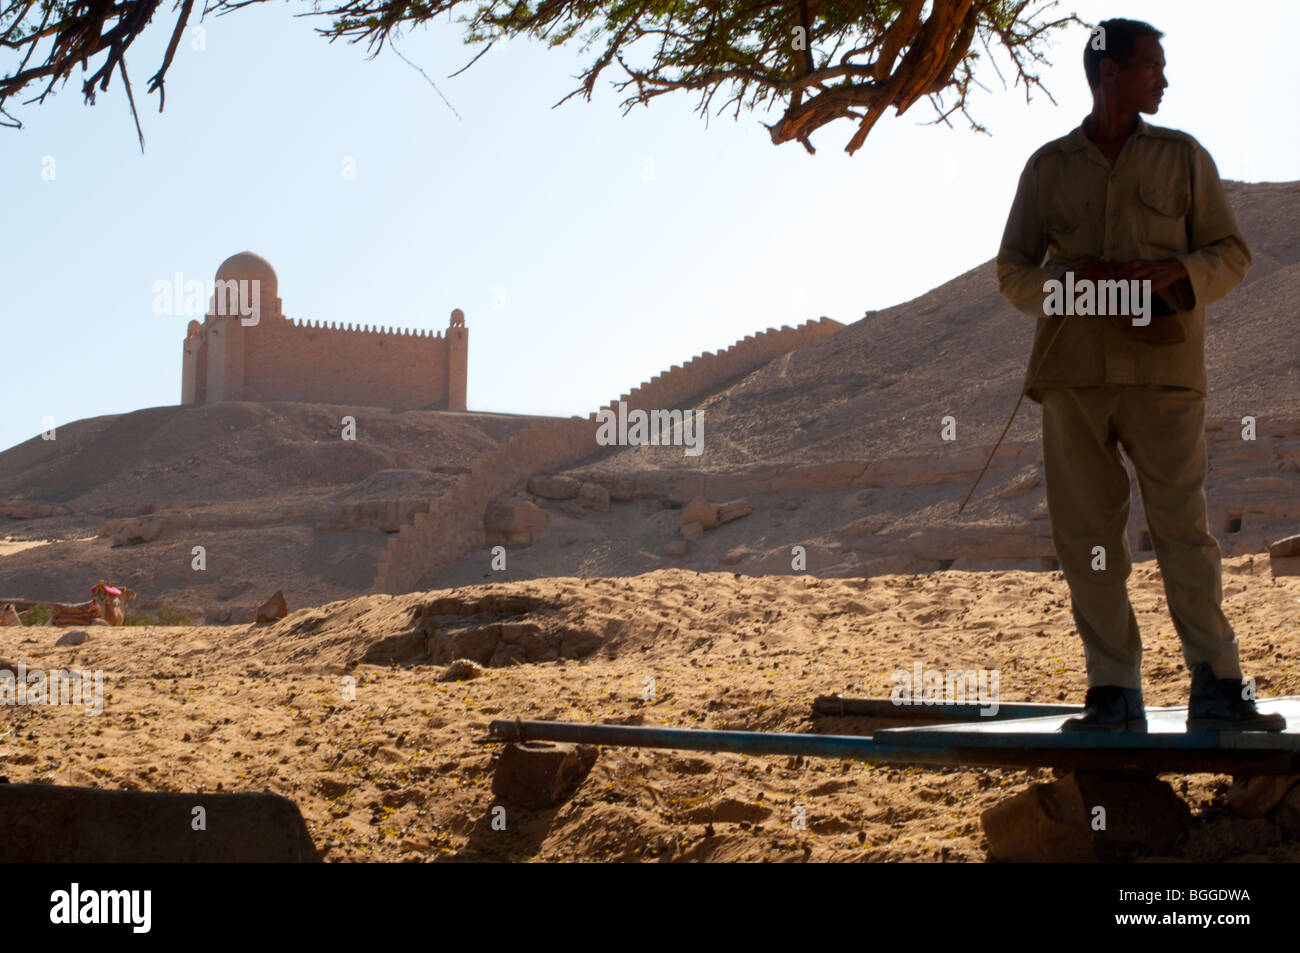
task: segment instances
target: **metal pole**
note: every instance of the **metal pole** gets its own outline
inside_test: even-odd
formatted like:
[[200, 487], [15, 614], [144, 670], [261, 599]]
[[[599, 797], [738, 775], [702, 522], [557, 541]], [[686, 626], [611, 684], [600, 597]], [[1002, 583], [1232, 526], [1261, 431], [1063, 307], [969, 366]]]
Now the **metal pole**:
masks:
[[899, 704], [890, 699], [862, 698], [847, 698], [837, 694], [819, 696], [813, 702], [814, 713], [832, 716], [857, 716], [901, 720], [941, 720], [945, 722], [979, 722], [1061, 715], [1080, 714], [1084, 706], [1042, 703], [998, 703], [997, 711], [990, 714], [990, 706], [973, 703], [957, 704]]
[[1199, 773], [1204, 772], [1271, 774], [1300, 773], [1300, 753], [1286, 748], [1268, 749], [1197, 747], [1167, 748], [1145, 747], [1152, 739], [1137, 733], [1114, 733], [1098, 739], [1048, 734], [1032, 745], [1000, 746], [987, 738], [936, 743], [932, 738], [917, 744], [900, 735], [917, 729], [894, 729], [887, 744], [877, 744], [872, 737], [647, 727], [520, 720], [493, 720], [489, 725], [490, 741], [507, 742], [551, 741], [631, 747], [738, 753], [748, 755], [787, 755], [854, 759], [868, 762], [993, 767], [1051, 767], [1148, 773], [1171, 772]]

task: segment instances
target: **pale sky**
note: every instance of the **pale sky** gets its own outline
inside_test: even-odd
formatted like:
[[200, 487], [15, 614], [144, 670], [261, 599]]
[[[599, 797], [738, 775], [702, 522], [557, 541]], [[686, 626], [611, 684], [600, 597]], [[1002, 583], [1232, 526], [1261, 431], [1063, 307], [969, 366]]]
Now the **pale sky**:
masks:
[[[370, 62], [361, 47], [327, 43], [289, 4], [268, 4], [207, 21], [203, 51], [183, 42], [168, 77], [165, 113], [143, 92], [171, 29], [163, 13], [128, 59], [147, 144], [141, 155], [119, 77], [94, 107], [82, 106], [77, 76], [42, 107], [10, 107], [27, 128], [0, 131], [0, 181], [6, 197], [0, 252], [5, 304], [0, 449], [37, 435], [47, 415], [57, 423], [179, 402], [185, 315], [155, 316], [152, 285], [176, 274], [206, 281], [228, 255], [251, 249], [276, 267], [285, 312], [290, 318], [442, 329], [452, 308], [463, 308], [470, 331], [469, 409], [583, 416], [668, 367], [766, 328], [826, 315], [845, 323], [918, 295], [993, 256], [1019, 173], [1032, 150], [1076, 126], [1091, 105], [1080, 59], [1088, 31], [1075, 27], [1053, 50], [1043, 77], [1059, 106], [1038, 91], [1027, 107], [1023, 88], [1005, 89], [987, 67], [969, 105], [992, 136], [928, 125], [935, 112], [923, 101], [899, 119], [888, 112], [853, 158], [842, 151], [854, 128], [842, 120], [814, 134], [815, 156], [794, 142], [775, 148], [759, 121], [774, 122], [775, 111], [699, 116], [694, 93], [663, 96], [624, 115], [608, 70], [591, 102], [576, 96], [554, 110], [598, 51], [519, 40], [497, 47], [456, 78], [447, 79], [481, 48], [462, 45], [463, 26], [443, 19], [400, 40], [401, 53], [429, 73], [461, 119], [418, 72], [388, 51]], [[1281, 0], [1243, 0], [1232, 4], [1201, 2], [1061, 5], [1091, 22], [1118, 15], [1147, 20], [1163, 30], [1169, 88], [1154, 123], [1186, 130], [1210, 150], [1223, 177], [1263, 182], [1300, 180], [1300, 71], [1292, 48], [1300, 29], [1300, 6]]]

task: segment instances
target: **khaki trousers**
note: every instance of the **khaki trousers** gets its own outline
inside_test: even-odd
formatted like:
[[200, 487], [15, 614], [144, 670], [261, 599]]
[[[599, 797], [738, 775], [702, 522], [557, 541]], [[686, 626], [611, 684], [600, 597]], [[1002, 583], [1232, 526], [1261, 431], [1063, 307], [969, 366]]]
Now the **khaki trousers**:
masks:
[[[1207, 661], [1218, 678], [1241, 678], [1238, 642], [1222, 610], [1221, 551], [1208, 530], [1204, 486], [1207, 465], [1203, 395], [1194, 390], [1170, 387], [1110, 385], [1043, 389], [1041, 402], [1046, 491], [1054, 546], [1071, 594], [1073, 616], [1083, 641], [1089, 686], [1109, 685], [1140, 689], [1142, 648], [1137, 621], [1129, 601], [1126, 583], [1132, 565], [1125, 530], [1130, 508], [1130, 479], [1117, 451], [1120, 443], [1133, 463], [1170, 612], [1188, 666]], [[1104, 569], [1097, 554], [1104, 551]]]

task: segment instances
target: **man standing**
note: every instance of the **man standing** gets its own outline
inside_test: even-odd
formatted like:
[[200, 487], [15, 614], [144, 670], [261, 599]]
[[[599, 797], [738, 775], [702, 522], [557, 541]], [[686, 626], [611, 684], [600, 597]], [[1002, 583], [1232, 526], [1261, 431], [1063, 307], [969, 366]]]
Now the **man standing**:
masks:
[[[1062, 730], [1145, 731], [1146, 721], [1141, 689], [1141, 640], [1126, 585], [1131, 566], [1125, 530], [1131, 486], [1117, 449], [1121, 443], [1135, 467], [1170, 612], [1192, 675], [1187, 730], [1284, 730], [1281, 715], [1260, 715], [1243, 682], [1235, 634], [1222, 611], [1220, 549], [1207, 527], [1204, 481], [1206, 476], [1204, 332], [1205, 308], [1239, 283], [1252, 263], [1212, 159], [1194, 138], [1180, 131], [1149, 125], [1138, 114], [1155, 114], [1166, 86], [1161, 32], [1144, 22], [1113, 18], [1098, 25], [1085, 48], [1084, 67], [1094, 100], [1092, 112], [1077, 129], [1033, 153], [1021, 177], [997, 258], [999, 289], [1021, 312], [1039, 318], [1024, 393], [1041, 404], [1047, 500], [1055, 549], [1071, 593], [1073, 615], [1083, 641], [1089, 686], [1083, 716], [1067, 720]], [[1044, 295], [1052, 283], [1150, 289], [1144, 313], [1100, 318], [1072, 312], [1049, 317]]]

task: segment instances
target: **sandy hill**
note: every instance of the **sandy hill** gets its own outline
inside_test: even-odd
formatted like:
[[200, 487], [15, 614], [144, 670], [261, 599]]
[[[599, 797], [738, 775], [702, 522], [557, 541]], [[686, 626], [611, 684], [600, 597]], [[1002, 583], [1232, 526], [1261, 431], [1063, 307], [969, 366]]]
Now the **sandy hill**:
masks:
[[[801, 465], [913, 453], [924, 448], [943, 449], [939, 420], [949, 414], [958, 420], [957, 448], [995, 441], [1020, 391], [1035, 323], [1009, 306], [999, 293], [992, 259], [916, 299], [867, 316], [834, 335], [768, 365], [700, 404], [707, 412], [707, 451], [698, 463], [638, 449], [624, 451], [612, 466], [636, 468], [646, 465], [725, 469], [761, 464]], [[1242, 285], [1209, 309], [1206, 351], [1210, 390], [1208, 416], [1300, 417], [1300, 340], [1297, 336], [1295, 302], [1300, 296], [1300, 182], [1251, 185], [1233, 182], [1227, 186], [1255, 263]], [[1007, 439], [1034, 439], [1040, 430], [1037, 406], [1027, 401]]]
[[[957, 569], [1051, 569], [1054, 563], [1041, 476], [1038, 406], [1028, 401], [967, 511], [956, 511], [1016, 401], [1033, 327], [999, 297], [990, 261], [914, 300], [880, 312], [707, 389], [687, 402], [705, 413], [705, 453], [688, 458], [679, 447], [613, 448], [552, 468], [608, 492], [609, 505], [581, 505], [575, 494], [533, 493], [527, 479], [499, 487], [501, 501], [539, 505], [548, 523], [529, 546], [513, 549], [503, 578], [642, 573], [666, 567], [759, 574], [795, 571], [794, 546], [803, 547], [806, 571], [827, 577]], [[295, 608], [369, 590], [393, 533], [424, 532], [423, 561], [403, 588], [462, 585], [493, 577], [486, 548], [440, 538], [446, 519], [420, 516], [484, 455], [509, 443], [535, 417], [382, 411], [294, 404], [234, 404], [170, 407], [71, 423], [51, 442], [35, 438], [0, 455], [0, 512], [17, 518], [0, 522], [0, 594], [71, 600], [98, 577], [116, 578], [141, 592], [143, 607], [171, 604], [216, 621], [245, 618], [269, 592], [282, 588]], [[1209, 310], [1210, 525], [1229, 554], [1261, 553], [1269, 540], [1300, 528], [1300, 354], [1290, 327], [1300, 286], [1300, 252], [1293, 224], [1300, 215], [1300, 183], [1228, 185], [1255, 262], [1244, 284]], [[684, 506], [700, 494], [715, 502], [744, 498], [753, 512], [686, 542], [678, 535]], [[1151, 557], [1140, 500], [1135, 499], [1129, 542], [1137, 558]], [[205, 545], [210, 567], [201, 575], [189, 567], [192, 546]], [[1258, 419], [1258, 440], [1242, 441], [1239, 420], [1248, 413]], [[358, 440], [339, 440], [342, 415], [357, 415]], [[957, 440], [941, 439], [942, 419], [955, 418]]]
[[[906, 304], [870, 314], [832, 335], [773, 361], [698, 401], [705, 419], [705, 453], [693, 458], [674, 447], [634, 446], [596, 454], [565, 471], [573, 477], [606, 486], [616, 501], [606, 515], [520, 493], [553, 513], [548, 535], [517, 560], [521, 575], [640, 573], [666, 563], [701, 570], [790, 572], [792, 546], [805, 547], [809, 571], [833, 576], [955, 568], [1051, 568], [1054, 564], [1041, 471], [1039, 405], [1027, 400], [972, 502], [962, 514], [956, 513], [1020, 394], [1034, 326], [999, 295], [992, 260]], [[1227, 185], [1255, 263], [1242, 285], [1209, 309], [1207, 342], [1211, 528], [1229, 554], [1262, 552], [1268, 540], [1300, 530], [1300, 349], [1294, 333], [1295, 300], [1300, 294], [1300, 248], [1294, 223], [1300, 216], [1300, 183]], [[755, 506], [753, 515], [705, 534], [683, 555], [676, 552], [680, 506], [700, 492], [715, 502], [744, 496]], [[482, 578], [484, 559], [475, 556], [427, 574], [420, 584], [461, 584]], [[1140, 498], [1135, 494], [1129, 541], [1137, 558], [1151, 558]], [[1241, 417], [1257, 418], [1257, 440], [1241, 440]], [[957, 440], [942, 440], [942, 420], [955, 418]]]
[[[0, 595], [76, 602], [97, 578], [113, 578], [139, 591], [145, 609], [166, 605], [200, 616], [244, 615], [279, 587], [300, 606], [366, 589], [387, 534], [421, 511], [483, 452], [504, 442], [535, 418], [513, 415], [407, 411], [291, 403], [236, 403], [164, 407], [79, 421], [59, 428], [52, 442], [36, 437], [0, 455], [0, 499], [13, 518], [1, 521], [10, 542], [0, 544]], [[189, 554], [195, 544], [207, 548], [208, 569], [194, 572]], [[356, 440], [342, 440], [344, 415], [355, 418]], [[24, 541], [58, 540], [34, 547]]]

